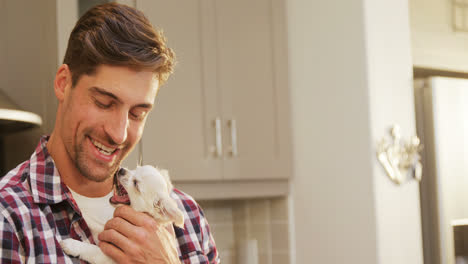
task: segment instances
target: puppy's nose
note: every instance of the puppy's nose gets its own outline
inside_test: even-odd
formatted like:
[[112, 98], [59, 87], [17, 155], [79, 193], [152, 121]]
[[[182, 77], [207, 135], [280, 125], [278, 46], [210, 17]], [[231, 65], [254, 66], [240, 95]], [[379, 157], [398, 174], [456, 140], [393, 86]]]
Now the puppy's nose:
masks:
[[125, 168], [120, 168], [117, 174], [119, 175], [117, 176], [122, 176], [126, 175], [127, 171]]

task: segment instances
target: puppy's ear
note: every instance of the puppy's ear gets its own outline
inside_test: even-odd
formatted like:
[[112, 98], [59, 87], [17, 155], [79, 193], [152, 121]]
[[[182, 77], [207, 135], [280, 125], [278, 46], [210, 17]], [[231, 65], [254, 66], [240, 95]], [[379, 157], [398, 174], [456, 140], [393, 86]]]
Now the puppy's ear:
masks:
[[168, 193], [171, 193], [173, 189], [173, 186], [170, 180], [170, 179], [168, 171], [164, 169], [161, 169], [159, 170], [161, 174], [164, 178], [166, 182], [168, 189]]
[[164, 212], [171, 222], [172, 222], [177, 226], [181, 228], [184, 228], [184, 217], [182, 211], [178, 208], [177, 203], [173, 200], [169, 198], [164, 198], [160, 200], [161, 209]]

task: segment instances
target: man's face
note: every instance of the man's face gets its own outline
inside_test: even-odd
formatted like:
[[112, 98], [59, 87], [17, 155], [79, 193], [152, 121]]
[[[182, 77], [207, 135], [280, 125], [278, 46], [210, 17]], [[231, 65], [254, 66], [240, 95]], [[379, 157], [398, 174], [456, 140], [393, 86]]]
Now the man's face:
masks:
[[82, 175], [89, 180], [100, 182], [105, 180], [115, 173], [121, 162], [130, 152], [141, 138], [146, 118], [153, 105], [159, 83], [154, 73], [146, 71], [135, 71], [125, 67], [120, 67], [103, 65], [98, 67], [94, 75], [83, 75], [74, 88], [67, 89], [62, 103], [61, 128], [61, 137], [68, 156]]

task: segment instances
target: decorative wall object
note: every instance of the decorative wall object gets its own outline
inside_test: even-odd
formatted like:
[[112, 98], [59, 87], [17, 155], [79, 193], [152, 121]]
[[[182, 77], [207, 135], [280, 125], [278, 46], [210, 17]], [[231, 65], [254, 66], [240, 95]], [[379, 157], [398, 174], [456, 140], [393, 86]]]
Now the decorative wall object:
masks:
[[419, 153], [422, 149], [419, 138], [415, 136], [411, 137], [407, 142], [401, 139], [401, 134], [399, 125], [393, 125], [389, 132], [391, 137], [390, 141], [387, 137], [383, 137], [377, 146], [377, 157], [390, 179], [394, 182], [399, 185], [413, 178], [420, 182], [422, 173], [422, 166]]

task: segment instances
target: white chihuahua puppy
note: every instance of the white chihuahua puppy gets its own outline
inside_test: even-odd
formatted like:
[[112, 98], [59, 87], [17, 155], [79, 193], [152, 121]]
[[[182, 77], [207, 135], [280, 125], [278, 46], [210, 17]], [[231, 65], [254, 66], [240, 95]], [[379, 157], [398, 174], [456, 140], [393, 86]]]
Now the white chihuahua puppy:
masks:
[[[151, 166], [148, 165], [139, 167], [134, 170], [120, 169], [115, 178], [121, 184], [115, 183], [115, 194], [109, 201], [116, 206], [129, 203], [132, 208], [139, 212], [145, 212], [152, 216], [161, 226], [160, 230], [168, 230], [165, 228], [173, 223], [177, 226], [183, 228], [184, 224], [184, 219], [182, 211], [178, 208], [176, 202], [169, 196], [173, 189], [167, 170], [160, 170]], [[93, 264], [116, 263], [103, 253], [97, 245], [91, 244], [69, 238], [61, 241], [60, 243], [65, 253], [72, 256], [76, 256], [83, 260]], [[168, 232], [161, 232], [160, 237], [163, 242], [164, 247], [172, 252], [168, 258], [168, 263], [180, 263], [177, 254], [175, 237]], [[98, 230], [104, 231], [104, 226], [98, 228]], [[119, 186], [124, 188], [123, 191]]]

